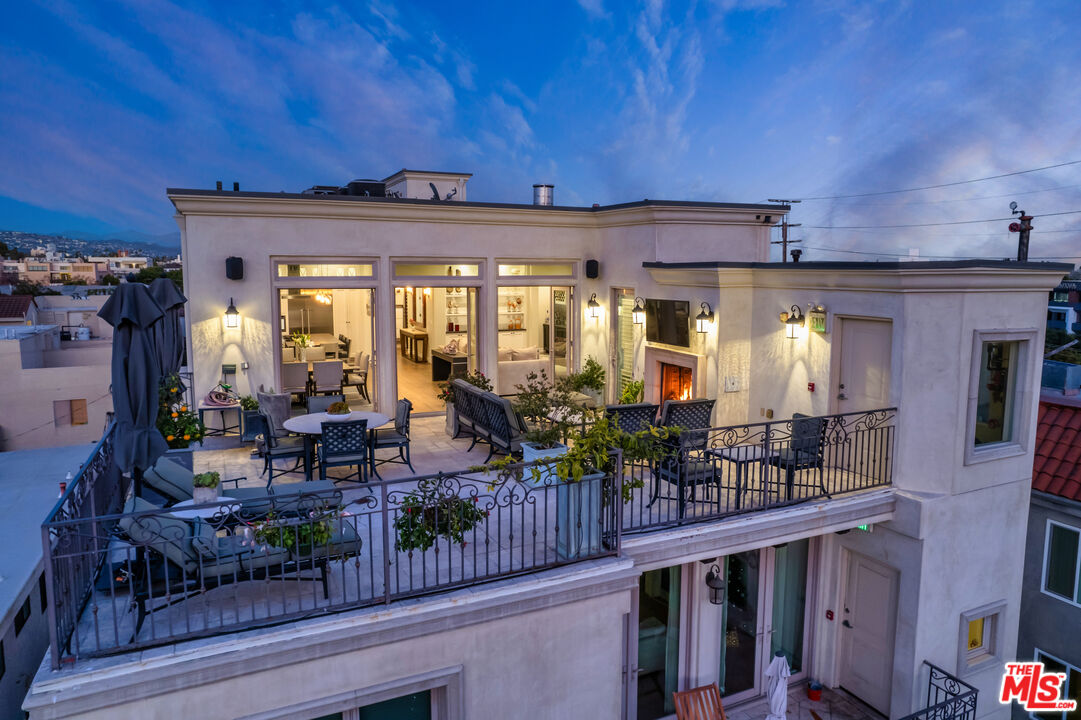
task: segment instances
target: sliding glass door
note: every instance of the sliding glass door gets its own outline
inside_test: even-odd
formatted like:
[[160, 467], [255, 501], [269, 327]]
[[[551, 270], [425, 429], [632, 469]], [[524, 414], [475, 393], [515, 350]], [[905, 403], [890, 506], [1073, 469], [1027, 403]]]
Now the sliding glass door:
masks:
[[727, 556], [724, 563], [726, 582], [726, 600], [724, 604], [719, 683], [723, 696], [737, 701], [757, 696], [763, 692], [762, 679], [766, 667], [776, 654], [784, 654], [794, 676], [804, 670], [804, 660], [808, 579], [809, 540], [805, 539], [775, 547], [759, 549]]

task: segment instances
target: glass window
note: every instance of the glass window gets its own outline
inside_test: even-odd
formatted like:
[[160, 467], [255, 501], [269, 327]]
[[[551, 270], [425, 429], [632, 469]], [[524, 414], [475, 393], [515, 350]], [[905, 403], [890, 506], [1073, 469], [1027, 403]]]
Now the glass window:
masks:
[[533, 263], [531, 264], [498, 264], [498, 276], [544, 276], [571, 277], [574, 273], [574, 263]]
[[396, 277], [445, 277], [449, 276], [476, 277], [480, 274], [480, 264], [453, 264], [431, 263], [409, 263], [397, 262], [394, 267]]
[[[1036, 649], [1034, 655], [1035, 660], [1044, 664], [1044, 674], [1057, 673], [1066, 674], [1066, 681], [1062, 690], [1062, 698], [1078, 700], [1081, 707], [1081, 670], [1041, 651]], [[1029, 717], [1053, 720], [1067, 720], [1075, 714], [1059, 711], [1032, 712]]]
[[793, 674], [802, 670], [804, 628], [806, 602], [807, 574], [809, 539], [790, 542], [775, 550], [775, 563], [773, 593], [772, 626], [770, 657], [784, 653]]
[[640, 578], [639, 593], [638, 660], [639, 664], [637, 714], [639, 720], [649, 720], [670, 715], [674, 710], [672, 698], [677, 687], [679, 666], [680, 566], [645, 571]]
[[968, 622], [968, 633], [967, 648], [970, 652], [979, 651], [985, 648], [985, 640], [984, 636], [985, 624], [985, 618], [978, 618]]
[[1020, 343], [1016, 341], [983, 342], [980, 360], [974, 442], [976, 446], [1013, 441], [1013, 424], [1016, 376]]
[[14, 622], [15, 633], [17, 637], [27, 622], [30, 618], [32, 612], [30, 598], [28, 595], [15, 617]]
[[1047, 592], [1075, 602], [1081, 602], [1081, 591], [1078, 587], [1078, 578], [1079, 540], [1081, 540], [1081, 530], [1049, 522], [1046, 550], [1044, 588]]
[[373, 264], [315, 263], [278, 263], [277, 277], [368, 277], [373, 274]]

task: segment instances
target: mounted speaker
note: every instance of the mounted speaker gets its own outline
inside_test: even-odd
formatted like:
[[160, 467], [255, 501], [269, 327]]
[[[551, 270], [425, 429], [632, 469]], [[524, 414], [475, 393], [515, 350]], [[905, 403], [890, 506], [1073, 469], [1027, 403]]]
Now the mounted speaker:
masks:
[[592, 259], [586, 261], [585, 266], [586, 277], [590, 279], [597, 279], [599, 276], [599, 261]]
[[244, 275], [243, 266], [243, 259], [239, 257], [228, 257], [226, 260], [226, 277], [231, 280], [242, 280]]

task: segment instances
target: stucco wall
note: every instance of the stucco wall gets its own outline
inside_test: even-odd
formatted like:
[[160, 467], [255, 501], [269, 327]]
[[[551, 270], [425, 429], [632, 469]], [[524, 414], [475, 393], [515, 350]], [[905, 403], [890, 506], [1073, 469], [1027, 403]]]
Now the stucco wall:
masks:
[[[85, 720], [116, 720], [157, 717], [240, 717], [371, 687], [427, 672], [462, 665], [464, 719], [525, 717], [558, 720], [614, 718], [620, 715], [623, 615], [629, 611], [630, 595], [623, 592], [478, 624], [345, 653], [294, 662], [272, 670], [248, 672], [225, 682], [208, 682], [128, 704], [119, 696], [116, 705], [78, 715]], [[244, 663], [242, 650], [235, 661]]]

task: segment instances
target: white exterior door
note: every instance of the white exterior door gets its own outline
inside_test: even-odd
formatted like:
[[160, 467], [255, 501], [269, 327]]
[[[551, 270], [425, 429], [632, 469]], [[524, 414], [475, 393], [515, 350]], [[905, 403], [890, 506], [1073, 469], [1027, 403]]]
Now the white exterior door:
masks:
[[842, 660], [840, 680], [841, 686], [884, 714], [889, 715], [895, 632], [898, 571], [857, 554], [850, 552], [845, 597], [842, 611], [841, 644]]
[[842, 318], [838, 320], [840, 327], [840, 358], [835, 384], [836, 412], [841, 413], [862, 411], [889, 407], [892, 336], [892, 322], [888, 320], [874, 320]]

